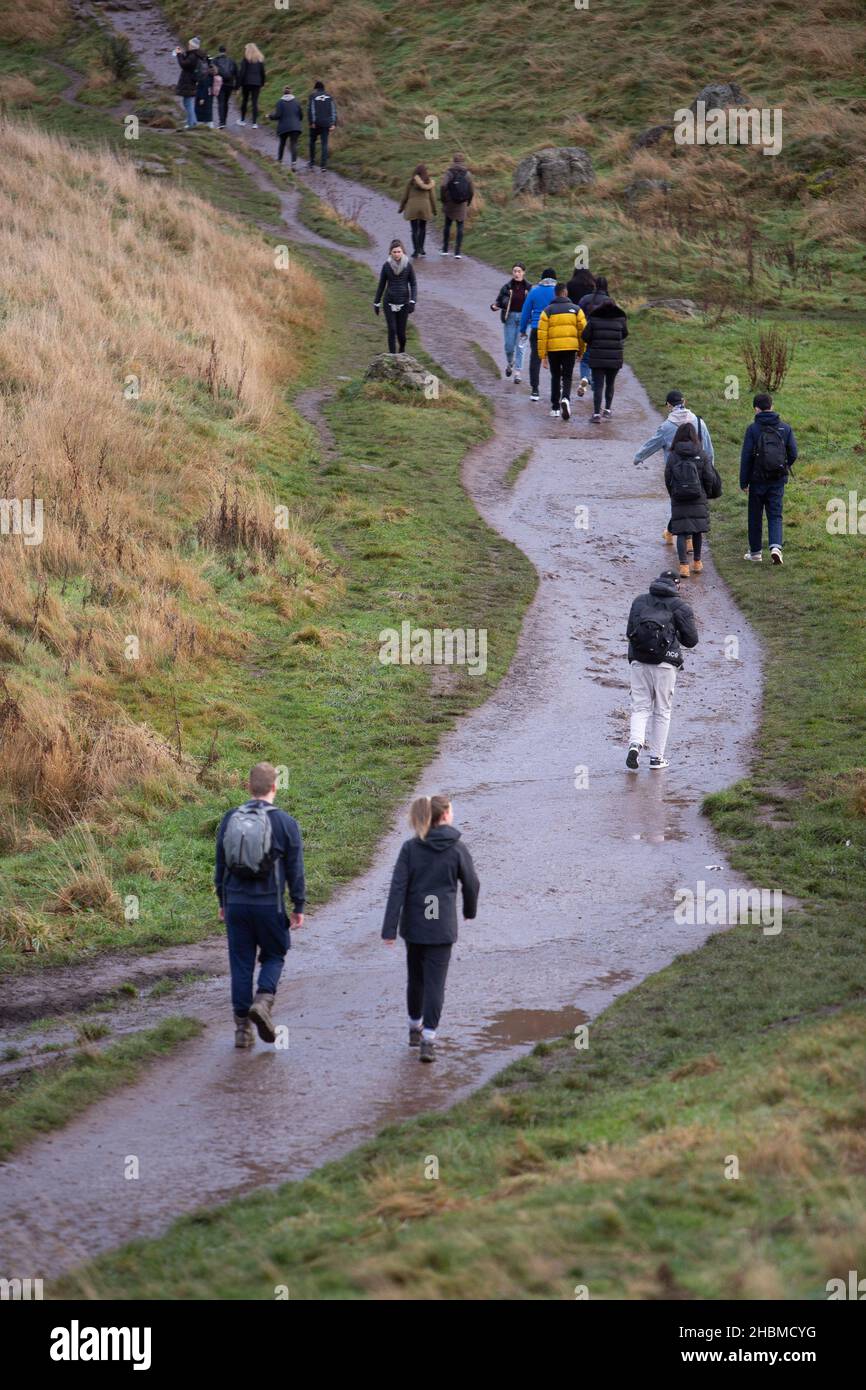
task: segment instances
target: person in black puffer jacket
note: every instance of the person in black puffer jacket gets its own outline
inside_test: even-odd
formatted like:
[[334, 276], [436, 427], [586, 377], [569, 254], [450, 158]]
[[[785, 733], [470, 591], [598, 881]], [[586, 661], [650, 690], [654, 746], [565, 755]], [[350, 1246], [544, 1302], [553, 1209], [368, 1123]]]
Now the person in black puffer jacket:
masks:
[[623, 364], [623, 344], [628, 335], [626, 313], [606, 293], [606, 279], [597, 277], [595, 292], [581, 300], [580, 304], [588, 320], [583, 335], [592, 374], [593, 404], [592, 424], [601, 420], [602, 392], [604, 395], [604, 419], [611, 419], [616, 376]]
[[208, 59], [200, 52], [200, 41], [193, 37], [185, 47], [178, 47], [173, 51], [180, 69], [180, 74], [175, 90], [182, 101], [186, 117], [186, 130], [192, 130], [196, 128], [198, 121], [195, 110], [196, 98], [201, 71]]
[[703, 537], [710, 529], [709, 500], [721, 496], [722, 484], [720, 475], [701, 449], [695, 427], [689, 422], [679, 426], [673, 438], [665, 469], [665, 484], [671, 499], [671, 517], [668, 528], [676, 537], [680, 577], [690, 577], [687, 546], [690, 538], [693, 544], [693, 570], [698, 574], [704, 569], [701, 558]]
[[403, 843], [393, 873], [382, 930], [382, 939], [393, 945], [398, 933], [406, 940], [408, 983], [409, 1046], [420, 1046], [420, 1061], [431, 1062], [435, 1059], [434, 1042], [444, 1000], [445, 985], [452, 947], [458, 938], [457, 893], [460, 885], [464, 920], [475, 918], [480, 884], [469, 851], [454, 826], [450, 797], [438, 795], [418, 798], [412, 803], [409, 820], [416, 835]]
[[417, 290], [417, 282], [414, 268], [407, 255], [402, 241], [395, 238], [390, 244], [388, 257], [382, 266], [374, 303], [374, 311], [378, 317], [382, 305], [383, 295], [390, 353], [405, 352], [408, 317], [415, 309]]

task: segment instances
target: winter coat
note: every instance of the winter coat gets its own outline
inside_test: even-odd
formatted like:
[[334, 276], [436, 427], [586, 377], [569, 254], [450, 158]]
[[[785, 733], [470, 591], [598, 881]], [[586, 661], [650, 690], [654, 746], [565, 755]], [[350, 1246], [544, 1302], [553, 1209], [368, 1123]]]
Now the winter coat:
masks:
[[671, 580], [658, 578], [651, 583], [648, 592], [638, 596], [632, 603], [627, 625], [627, 635], [629, 639], [628, 658], [629, 662], [637, 660], [633, 648], [631, 638], [638, 623], [642, 618], [661, 608], [671, 614], [675, 631], [675, 638], [669, 652], [668, 663], [677, 668], [682, 668], [683, 660], [680, 644], [688, 648], [694, 648], [698, 642], [698, 632], [692, 608], [678, 596], [676, 584]]
[[512, 277], [501, 288], [491, 308], [499, 310], [501, 320], [504, 324], [511, 313], [522, 312], [525, 301], [532, 288], [531, 284], [525, 279], [521, 281], [515, 281]]
[[234, 90], [238, 84], [238, 65], [229, 55], [224, 53], [216, 56], [212, 61], [224, 84], [228, 90]]
[[543, 359], [551, 352], [573, 351], [582, 356], [583, 346], [582, 334], [586, 324], [584, 313], [571, 300], [554, 298], [540, 316], [538, 325], [537, 350], [539, 357]]
[[318, 92], [314, 91], [308, 99], [308, 119], [310, 126], [322, 129], [329, 129], [337, 124], [336, 104], [332, 96], [325, 92]]
[[394, 870], [382, 930], [382, 939], [395, 940], [398, 931], [405, 940], [420, 944], [441, 945], [454, 943], [458, 939], [457, 900], [458, 882], [462, 889], [463, 917], [469, 920], [475, 918], [480, 884], [469, 851], [452, 825], [441, 824], [432, 827], [424, 839], [417, 836], [403, 843]]
[[554, 298], [556, 281], [549, 277], [541, 280], [531, 291], [524, 303], [520, 323], [520, 333], [526, 333], [538, 327], [540, 316]]
[[207, 63], [206, 56], [198, 50], [191, 50], [176, 54], [177, 61], [181, 71], [175, 90], [177, 95], [184, 97], [195, 96], [201, 75], [200, 68]]
[[246, 87], [264, 87], [266, 80], [266, 73], [264, 61], [250, 61], [243, 59], [239, 65], [238, 76], [238, 84], [241, 88]]
[[659, 450], [663, 450], [665, 462], [667, 461], [676, 432], [680, 425], [688, 422], [698, 430], [701, 449], [711, 464], [714, 462], [714, 449], [708, 427], [704, 421], [698, 417], [684, 406], [680, 405], [672, 408], [666, 419], [661, 423], [656, 431], [640, 448], [635, 454], [633, 462], [637, 464]]
[[[709, 500], [720, 496], [722, 488], [721, 479], [713, 465], [703, 454], [697, 446], [685, 441], [674, 445], [668, 456], [665, 469], [665, 485], [671, 497], [671, 518], [668, 528], [673, 534], [684, 534], [707, 533], [710, 529], [710, 517]], [[694, 458], [701, 487], [701, 498], [686, 501], [677, 501], [670, 492], [674, 466], [677, 458]]]
[[578, 301], [578, 305], [584, 312], [587, 317], [598, 309], [603, 304], [613, 302], [607, 293], [599, 290], [593, 290], [592, 292], [583, 295]]
[[283, 135], [300, 132], [302, 128], [302, 109], [300, 104], [294, 96], [283, 96], [278, 101], [276, 107], [268, 118], [277, 122], [277, 135]]
[[398, 209], [407, 221], [418, 220], [428, 221], [436, 217], [437, 211], [433, 180], [423, 180], [418, 174], [413, 174], [407, 184], [406, 189]]
[[589, 313], [583, 335], [588, 351], [589, 364], [592, 370], [617, 370], [623, 366], [623, 343], [628, 334], [627, 319], [624, 311], [610, 299]]
[[[757, 483], [767, 482], [754, 475], [755, 452], [763, 426], [773, 426], [779, 429], [783, 436], [789, 472], [798, 456], [798, 448], [792, 427], [781, 419], [776, 411], [760, 411], [746, 430], [741, 451], [740, 466], [740, 487], [745, 488], [753, 481]], [[785, 477], [779, 480], [783, 485], [787, 480], [787, 472]]]
[[409, 259], [404, 255], [400, 264], [400, 271], [396, 270], [393, 262], [390, 257], [383, 263], [376, 292], [374, 303], [378, 305], [385, 299], [386, 303], [394, 305], [414, 304], [416, 300], [417, 286], [415, 271]]
[[[463, 222], [466, 216], [467, 210], [474, 197], [474, 186], [468, 170], [462, 165], [452, 165], [446, 172], [443, 178], [440, 190], [440, 198], [444, 215], [454, 221]], [[469, 196], [465, 202], [453, 202], [448, 194], [448, 188], [451, 177], [458, 172], [463, 172], [468, 180]]]
[[[274, 807], [268, 812], [275, 855], [273, 866], [268, 877], [260, 881], [240, 878], [227, 868], [223, 846], [223, 834], [233, 810], [226, 812], [220, 823], [216, 836], [215, 889], [220, 904], [224, 909], [231, 904], [273, 905], [282, 920], [285, 914], [284, 895], [287, 888], [294, 908], [298, 912], [303, 910], [305, 899], [305, 882], [302, 839], [300, 829], [295, 819], [279, 808]], [[253, 797], [249, 804], [270, 805]]]

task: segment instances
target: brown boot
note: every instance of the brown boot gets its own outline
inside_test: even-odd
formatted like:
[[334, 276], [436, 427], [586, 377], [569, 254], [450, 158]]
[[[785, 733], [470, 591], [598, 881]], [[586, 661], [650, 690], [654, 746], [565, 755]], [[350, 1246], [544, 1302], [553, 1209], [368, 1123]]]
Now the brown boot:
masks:
[[699, 573], [703, 571], [704, 566], [702, 560], [698, 560], [692, 562], [692, 569], [694, 573]]
[[674, 536], [669, 530], [665, 529], [662, 534], [662, 537], [665, 544], [672, 545], [674, 542]]
[[690, 577], [690, 568], [688, 564], [679, 564], [679, 577], [684, 578]]
[[272, 1044], [276, 1039], [276, 1034], [271, 1012], [275, 997], [273, 994], [258, 992], [249, 1012], [249, 1018], [256, 1028], [261, 1039]]
[[248, 1016], [242, 1016], [234, 1014], [235, 1028], [235, 1047], [240, 1049], [252, 1047], [255, 1041], [255, 1031]]

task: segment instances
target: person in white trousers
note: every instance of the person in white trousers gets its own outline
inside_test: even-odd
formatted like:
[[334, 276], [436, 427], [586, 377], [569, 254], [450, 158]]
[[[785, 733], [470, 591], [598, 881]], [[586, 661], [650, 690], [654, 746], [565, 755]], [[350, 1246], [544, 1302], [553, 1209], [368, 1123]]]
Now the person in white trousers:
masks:
[[677, 673], [683, 664], [681, 645], [691, 649], [698, 644], [698, 632], [692, 608], [678, 595], [679, 577], [674, 570], [666, 570], [650, 584], [648, 592], [638, 596], [632, 603], [627, 626], [631, 697], [630, 741], [625, 765], [631, 771], [638, 771], [641, 749], [648, 748], [650, 770], [659, 770], [669, 765], [665, 753], [669, 732]]

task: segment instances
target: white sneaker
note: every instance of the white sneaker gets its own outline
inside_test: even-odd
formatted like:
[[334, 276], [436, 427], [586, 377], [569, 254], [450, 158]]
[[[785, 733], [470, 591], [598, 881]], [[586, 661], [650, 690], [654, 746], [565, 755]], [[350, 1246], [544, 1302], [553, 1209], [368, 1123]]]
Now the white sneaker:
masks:
[[771, 546], [770, 553], [773, 564], [782, 566], [783, 562], [782, 548], [778, 546]]
[[253, 123], [252, 128], [253, 129], [257, 129], [259, 128], [257, 123]]
[[566, 421], [571, 417], [571, 411], [570, 402], [568, 398], [563, 397], [560, 402], [560, 413], [563, 420]]
[[561, 418], [560, 410], [557, 406], [557, 408], [551, 408], [550, 413], [551, 417], [556, 418]]
[[521, 375], [519, 372], [515, 372], [513, 376], [514, 382], [519, 384], [521, 381]]
[[456, 252], [454, 254], [454, 258], [457, 259], [462, 259], [462, 253]]
[[539, 395], [536, 391], [530, 394], [530, 401], [535, 402], [539, 401]]
[[762, 552], [753, 553], [747, 551], [743, 558], [747, 561], [758, 562], [762, 562]]
[[656, 757], [650, 756], [649, 766], [651, 770], [660, 770], [669, 766], [669, 760], [663, 757]]
[[609, 408], [605, 408], [602, 413], [602, 419], [608, 419], [612, 418], [612, 410]]
[[238, 118], [236, 122], [237, 125], [241, 126], [245, 126], [247, 124], [246, 123], [244, 119]]

